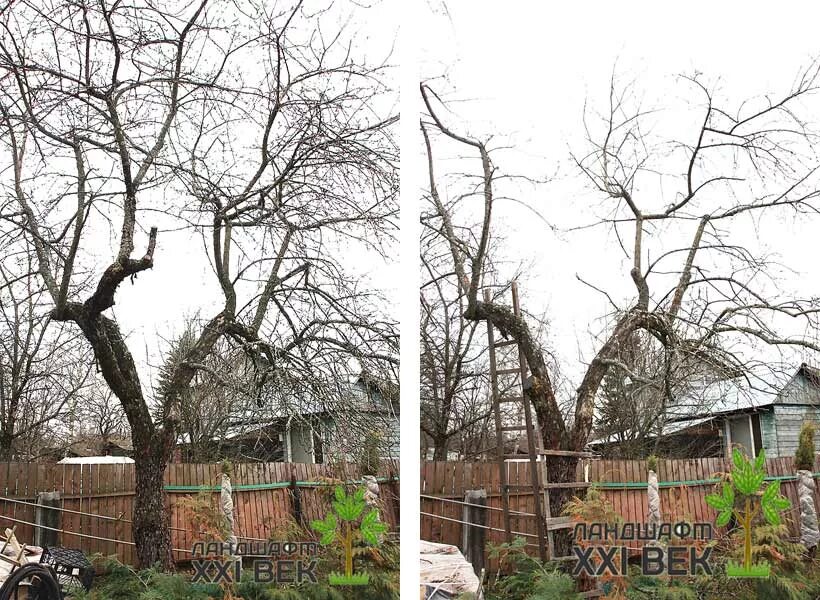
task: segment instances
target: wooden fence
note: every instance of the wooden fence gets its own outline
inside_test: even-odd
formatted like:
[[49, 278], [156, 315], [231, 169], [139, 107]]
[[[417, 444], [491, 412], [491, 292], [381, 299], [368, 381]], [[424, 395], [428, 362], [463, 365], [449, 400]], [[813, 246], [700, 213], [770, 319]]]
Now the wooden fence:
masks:
[[[134, 564], [135, 557], [131, 527], [135, 481], [133, 464], [68, 465], [16, 463], [0, 463], [0, 499], [0, 521], [0, 528], [17, 526], [16, 533], [21, 542], [34, 544], [34, 527], [38, 492], [60, 491], [60, 519], [58, 544], [81, 549], [87, 553], [116, 554], [123, 563]], [[293, 525], [299, 516], [307, 539], [315, 539], [309, 528], [310, 520], [323, 518], [329, 507], [333, 481], [358, 481], [358, 466], [284, 463], [235, 464], [232, 480], [234, 491], [236, 534], [240, 539], [284, 541], [293, 537]], [[169, 464], [164, 475], [171, 513], [171, 535], [175, 561], [189, 560], [193, 544], [202, 539], [192, 521], [193, 512], [186, 501], [197, 495], [201, 487], [211, 488], [211, 497], [216, 500], [221, 479], [219, 464]], [[394, 530], [399, 526], [399, 499], [398, 464], [382, 466], [379, 478], [382, 518]], [[108, 517], [104, 520], [93, 515]]]
[[[463, 531], [462, 518], [464, 491], [474, 489], [483, 489], [487, 491], [488, 521], [487, 541], [496, 544], [505, 541], [498, 463], [492, 462], [480, 463], [438, 462], [427, 461], [421, 464], [421, 537], [425, 540], [461, 546]], [[717, 475], [731, 469], [730, 462], [720, 458], [690, 459], [658, 460], [662, 518], [666, 521], [714, 522], [715, 512], [705, 502], [705, 496], [714, 491]], [[603, 495], [626, 522], [646, 523], [648, 516], [646, 480], [647, 465], [645, 460], [592, 460], [579, 462], [575, 481], [585, 482], [584, 465], [588, 465], [588, 481], [597, 484]], [[796, 485], [792, 458], [773, 458], [766, 461], [767, 474], [780, 480], [782, 493], [791, 501], [791, 508], [782, 514], [792, 537], [799, 537], [799, 514]], [[523, 462], [508, 462], [508, 480], [511, 485], [529, 483], [528, 463]], [[528, 491], [511, 494], [511, 509], [532, 514], [534, 507], [532, 493]], [[513, 529], [531, 535], [536, 533], [532, 516], [513, 520]], [[820, 477], [820, 456], [814, 467], [815, 477]], [[535, 537], [528, 537], [533, 552], [537, 553]], [[816, 494], [815, 505], [820, 515], [820, 494]], [[581, 494], [585, 491], [580, 488], [576, 493]]]

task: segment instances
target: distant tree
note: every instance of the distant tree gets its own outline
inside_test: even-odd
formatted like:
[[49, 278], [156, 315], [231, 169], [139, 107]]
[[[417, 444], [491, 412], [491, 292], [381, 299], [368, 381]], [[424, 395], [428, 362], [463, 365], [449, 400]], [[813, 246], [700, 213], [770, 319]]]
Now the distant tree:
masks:
[[36, 457], [50, 436], [45, 434], [81, 393], [93, 368], [88, 359], [88, 352], [84, 352], [77, 334], [61, 324], [53, 322], [44, 303], [45, 292], [30, 270], [34, 268], [26, 257], [21, 260], [29, 271], [22, 276], [17, 276], [11, 272], [9, 263], [17, 262], [19, 257], [6, 255], [0, 262], [0, 462], [13, 459], [26, 460]]
[[[707, 413], [721, 398], [721, 383], [741, 376], [740, 370], [712, 362], [715, 357], [695, 352], [679, 352], [670, 360], [666, 355], [666, 348], [645, 331], [636, 331], [618, 350], [616, 359], [618, 363], [608, 370], [602, 381], [594, 431], [596, 437], [610, 440], [607, 452], [621, 458], [643, 458], [650, 452], [657, 452], [664, 440], [663, 431], [669, 421], [685, 415]], [[686, 447], [681, 446], [677, 451], [686, 453]]]
[[659, 426], [663, 425], [664, 371], [664, 361], [653, 346], [651, 339], [637, 331], [627, 342], [619, 348], [618, 360], [624, 364], [632, 375], [617, 367], [609, 370], [603, 379], [600, 392], [600, 402], [595, 428], [595, 436], [606, 439], [614, 444], [619, 458], [639, 458], [644, 455], [649, 438], [656, 436]]
[[464, 318], [465, 299], [452, 275], [442, 270], [442, 249], [439, 236], [425, 227], [422, 238], [421, 255], [423, 281], [420, 292], [421, 324], [421, 344], [420, 365], [421, 373], [420, 400], [421, 412], [420, 421], [422, 433], [428, 437], [432, 445], [434, 460], [446, 460], [448, 449], [459, 444], [461, 438], [477, 424], [484, 422], [489, 415], [491, 406], [488, 400], [488, 368], [486, 348], [481, 339], [476, 339], [477, 323]]
[[84, 390], [80, 398], [74, 403], [68, 416], [74, 438], [91, 437], [103, 443], [116, 439], [130, 437], [130, 432], [125, 412], [113, 393], [103, 381], [96, 377], [94, 381]]
[[[179, 431], [186, 446], [186, 460], [193, 462], [210, 462], [219, 459], [221, 443], [232, 434], [240, 434], [258, 426], [261, 421], [260, 408], [257, 403], [259, 392], [253, 366], [241, 349], [235, 348], [224, 340], [219, 340], [213, 350], [204, 360], [180, 398], [179, 407]], [[164, 364], [160, 367], [155, 394], [162, 396], [173, 380], [173, 374], [180, 364], [191, 351], [197, 339], [197, 323], [192, 318], [178, 337], [170, 341]]]

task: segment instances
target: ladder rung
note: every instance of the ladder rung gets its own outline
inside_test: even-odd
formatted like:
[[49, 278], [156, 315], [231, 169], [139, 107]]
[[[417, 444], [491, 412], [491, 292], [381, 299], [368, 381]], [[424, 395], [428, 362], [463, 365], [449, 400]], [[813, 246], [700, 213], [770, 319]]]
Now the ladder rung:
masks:
[[523, 401], [523, 397], [521, 396], [508, 396], [506, 397], [501, 397], [496, 400], [500, 403], [511, 402], [519, 402]]
[[531, 484], [507, 484], [507, 489], [519, 489], [538, 490], [538, 486], [534, 486]]
[[496, 369], [496, 375], [520, 374], [520, 368], [516, 367], [516, 368]]
[[517, 344], [516, 340], [502, 340], [504, 341], [496, 342], [494, 345], [495, 348], [499, 348]]
[[[567, 555], [569, 556], [551, 557], [550, 560], [553, 561], [575, 561], [579, 558], [575, 555]], [[602, 595], [602, 592], [599, 590], [595, 590], [596, 596], [583, 596], [586, 597], [596, 597]], [[585, 594], [590, 592], [582, 592], [581, 595]]]
[[521, 454], [506, 454], [504, 455], [504, 459], [511, 459], [530, 460], [530, 457], [528, 453], [525, 453]]
[[526, 425], [518, 425], [516, 426], [506, 426], [500, 427], [501, 432], [502, 431], [524, 431], [527, 429]]
[[571, 517], [556, 517], [552, 518], [545, 519], [548, 532], [561, 529], [570, 529], [575, 527], [576, 523]]

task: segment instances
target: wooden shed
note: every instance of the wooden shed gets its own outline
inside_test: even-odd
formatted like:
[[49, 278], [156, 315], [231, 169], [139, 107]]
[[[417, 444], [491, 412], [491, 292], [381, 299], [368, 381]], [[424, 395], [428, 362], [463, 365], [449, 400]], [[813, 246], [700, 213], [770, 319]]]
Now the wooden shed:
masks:
[[[738, 446], [746, 450], [747, 454], [756, 454], [764, 448], [768, 457], [792, 457], [797, 447], [799, 431], [806, 420], [811, 421], [820, 427], [820, 370], [803, 363], [777, 394], [769, 400], [745, 405], [740, 401], [736, 407], [711, 411], [709, 415], [697, 414], [678, 420], [678, 430], [674, 435], [683, 439], [702, 431], [706, 424], [710, 426], [721, 440], [720, 453], [728, 456], [732, 447]], [[820, 449], [820, 435], [815, 439], [816, 451]], [[713, 446], [711, 453], [716, 454]]]

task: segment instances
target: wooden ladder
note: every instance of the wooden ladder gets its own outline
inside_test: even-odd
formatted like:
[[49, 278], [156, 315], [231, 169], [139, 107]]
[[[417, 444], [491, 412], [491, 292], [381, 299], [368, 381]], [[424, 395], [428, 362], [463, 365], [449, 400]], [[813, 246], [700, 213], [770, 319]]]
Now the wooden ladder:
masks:
[[[594, 453], [542, 449], [536, 445], [537, 434], [533, 421], [531, 403], [526, 392], [529, 374], [527, 363], [521, 348], [517, 348], [516, 365], [499, 367], [497, 352], [500, 348], [517, 345], [516, 340], [495, 341], [495, 330], [491, 322], [487, 321], [492, 401], [496, 428], [497, 456], [499, 467], [504, 527], [508, 542], [512, 540], [515, 532], [512, 526], [513, 519], [521, 519], [529, 516], [510, 512], [510, 492], [512, 488], [531, 490], [534, 498], [534, 513], [540, 560], [574, 560], [573, 556], [559, 557], [555, 555], [553, 531], [574, 528], [574, 522], [568, 517], [552, 517], [548, 490], [558, 488], [587, 488], [589, 483], [549, 483], [546, 456], [559, 456], [583, 458], [593, 457]], [[529, 470], [529, 484], [512, 486], [508, 480], [507, 460], [514, 459], [527, 459]], [[505, 444], [505, 433], [514, 431], [525, 432], [527, 440], [527, 453], [522, 455], [508, 453]], [[523, 422], [513, 425], [505, 425], [502, 407], [505, 403], [520, 407], [517, 413], [523, 415]], [[501, 395], [499, 377], [517, 376], [515, 395]], [[517, 282], [513, 281], [511, 285], [513, 311], [516, 317], [521, 316]], [[490, 302], [490, 290], [484, 290], [484, 302]]]
[[[540, 560], [545, 561], [554, 554], [551, 547], [551, 535], [548, 541], [547, 528], [544, 512], [544, 491], [539, 474], [538, 452], [536, 445], [531, 406], [528, 396], [525, 392], [528, 376], [528, 368], [521, 347], [517, 348], [517, 364], [498, 366], [497, 349], [518, 344], [515, 340], [504, 340], [496, 342], [494, 325], [488, 320], [487, 324], [492, 402], [496, 428], [497, 454], [499, 467], [504, 527], [508, 541], [512, 540], [514, 531], [512, 525], [513, 518], [521, 519], [527, 515], [512, 514], [510, 510], [510, 492], [512, 488], [528, 490], [532, 491], [534, 502], [534, 513]], [[505, 445], [505, 433], [516, 432], [525, 432], [527, 443], [527, 454], [522, 457], [527, 459], [529, 470], [529, 483], [511, 485], [508, 480], [507, 460], [512, 458], [519, 459], [523, 456], [507, 453]], [[502, 403], [519, 407], [518, 415], [523, 413], [523, 423], [508, 425], [503, 422]], [[513, 386], [516, 391], [513, 395], [502, 395], [500, 391], [499, 377], [517, 377], [517, 384]], [[520, 316], [520, 311], [517, 282], [513, 281], [511, 287], [513, 311], [516, 316]], [[484, 302], [490, 303], [490, 291], [484, 289]], [[546, 505], [548, 511], [548, 499]]]

